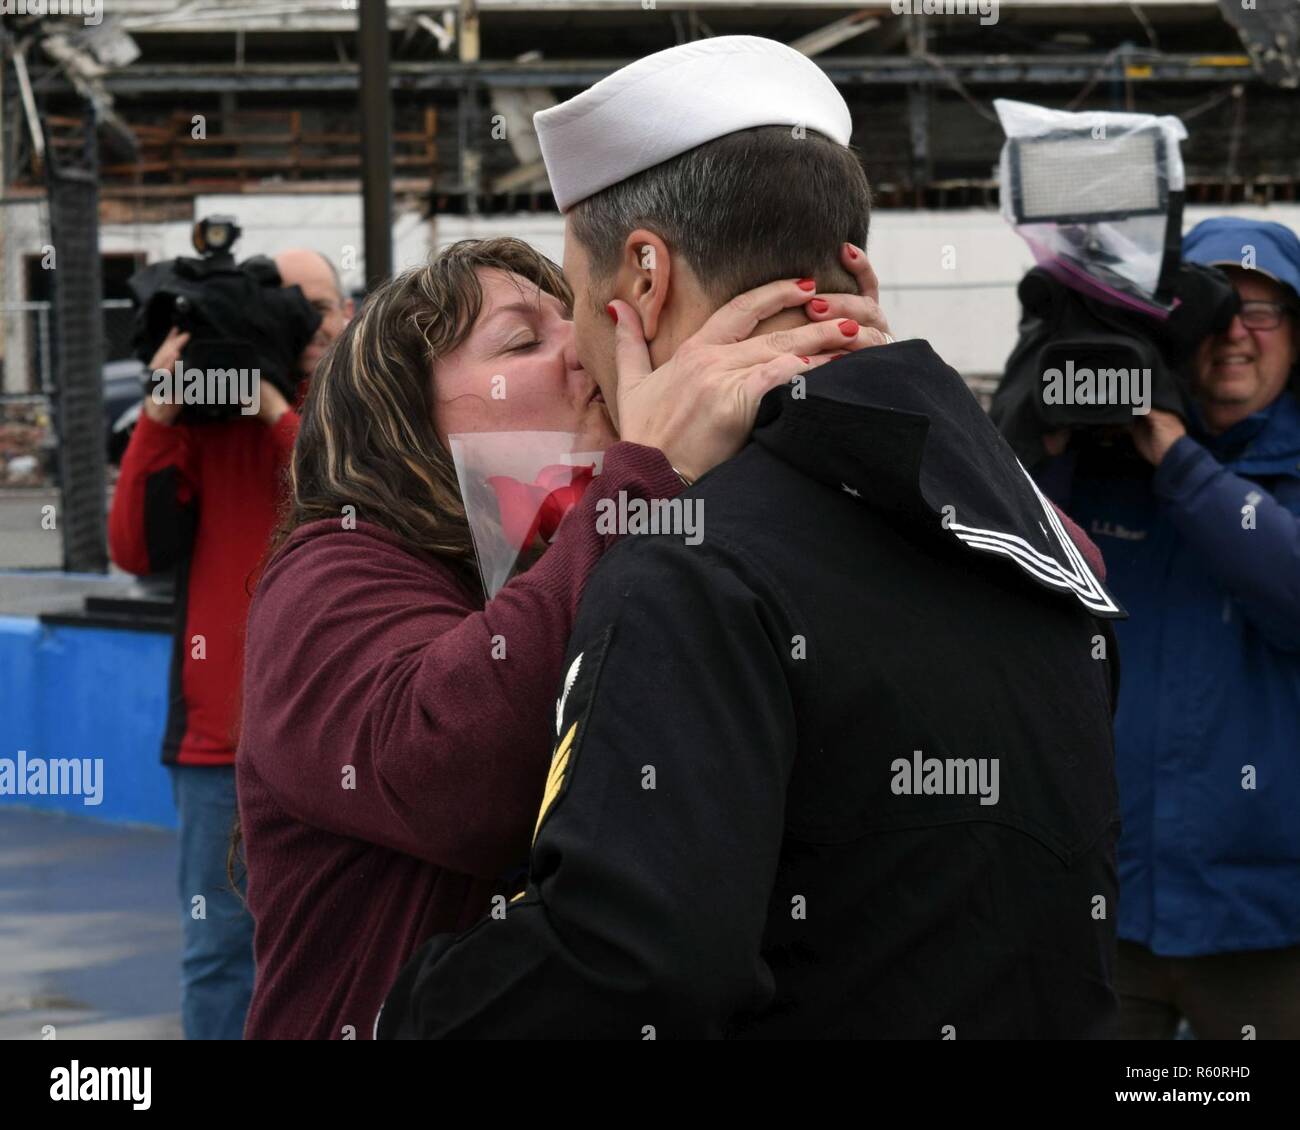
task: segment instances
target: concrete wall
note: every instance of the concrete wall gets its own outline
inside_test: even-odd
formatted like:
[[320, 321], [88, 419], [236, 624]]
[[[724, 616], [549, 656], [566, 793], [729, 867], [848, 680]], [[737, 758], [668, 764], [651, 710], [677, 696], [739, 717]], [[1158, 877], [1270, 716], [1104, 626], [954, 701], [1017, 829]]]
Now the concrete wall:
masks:
[[[195, 198], [194, 219], [213, 214], [233, 214], [245, 231], [236, 249], [240, 257], [262, 254], [272, 255], [290, 246], [305, 246], [321, 252], [339, 266], [346, 289], [358, 288], [364, 283], [360, 196], [287, 194], [283, 195], [212, 195]], [[25, 392], [29, 352], [28, 331], [29, 316], [12, 309], [13, 304], [24, 301], [24, 258], [39, 253], [49, 241], [47, 211], [43, 203], [34, 202], [5, 206], [0, 221], [4, 223], [3, 262], [4, 291], [0, 298], [4, 330], [4, 392]], [[163, 223], [113, 223], [101, 225], [100, 244], [103, 254], [140, 253], [151, 263], [194, 253], [191, 241], [192, 220]], [[429, 256], [431, 227], [418, 211], [398, 211], [394, 223], [395, 261], [398, 269], [417, 265]]]
[[[967, 377], [999, 374], [1015, 342], [1020, 310], [1015, 291], [1021, 276], [1034, 264], [1028, 248], [995, 211], [974, 210], [943, 212], [880, 211], [873, 217], [868, 252], [881, 283], [881, 301], [896, 337], [926, 337], [949, 363]], [[440, 217], [437, 224], [436, 243], [439, 248], [461, 237], [516, 234], [559, 262], [563, 245], [561, 216], [524, 216], [500, 218]], [[1210, 216], [1227, 214], [1278, 222], [1300, 232], [1300, 205], [1279, 205], [1266, 208], [1188, 208], [1185, 229]]]
[[[897, 337], [926, 337], [948, 362], [968, 377], [999, 373], [1014, 343], [1019, 313], [1014, 287], [1033, 261], [1029, 251], [995, 211], [946, 212], [881, 211], [873, 219], [869, 252], [882, 284], [881, 298]], [[340, 266], [347, 287], [359, 286], [363, 278], [360, 198], [351, 195], [211, 195], [196, 199], [195, 214], [234, 213], [246, 231], [239, 252], [272, 254], [287, 246], [307, 246], [320, 251]], [[489, 217], [443, 216], [427, 222], [417, 210], [398, 213], [394, 223], [395, 261], [399, 269], [420, 264], [430, 252], [460, 239], [508, 234], [522, 237], [558, 262], [563, 256], [563, 222], [559, 214], [521, 214]], [[100, 236], [104, 252], [144, 251], [150, 261], [191, 252], [189, 223], [104, 225]], [[6, 237], [4, 243], [6, 302], [21, 299], [22, 254], [39, 252], [46, 240], [40, 207], [19, 204], [5, 209]], [[1210, 215], [1230, 214], [1277, 221], [1300, 231], [1300, 205], [1279, 205], [1266, 208], [1191, 208], [1186, 226]], [[6, 341], [13, 363], [5, 365], [12, 392], [25, 355], [21, 320], [10, 319]]]
[[[295, 194], [291, 195], [215, 195], [196, 198], [195, 218], [215, 213], [235, 215], [245, 233], [237, 249], [242, 256], [257, 254], [273, 255], [284, 248], [305, 246], [323, 254], [340, 268], [345, 287], [358, 288], [364, 284], [364, 262], [362, 224], [362, 202], [360, 196]], [[419, 211], [395, 208], [393, 228], [394, 261], [397, 271], [425, 262], [430, 251], [430, 226]]]
[[49, 239], [44, 205], [35, 201], [8, 204], [0, 208], [0, 221], [4, 226], [4, 237], [2, 241], [4, 292], [0, 297], [0, 321], [2, 325], [4, 360], [4, 393], [27, 392], [27, 377], [31, 345], [28, 330], [29, 315], [13, 309], [12, 304], [26, 300], [24, 259], [30, 254], [39, 254]]

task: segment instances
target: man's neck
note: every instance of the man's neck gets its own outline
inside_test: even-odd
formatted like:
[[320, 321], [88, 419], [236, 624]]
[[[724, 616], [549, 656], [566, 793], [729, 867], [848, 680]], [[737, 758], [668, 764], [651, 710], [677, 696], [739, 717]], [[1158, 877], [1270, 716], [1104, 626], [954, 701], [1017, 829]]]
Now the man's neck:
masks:
[[758, 324], [750, 337], [759, 337], [769, 333], [796, 328], [808, 324], [808, 319], [802, 308], [792, 308], [783, 310]]
[[1221, 434], [1254, 414], [1254, 410], [1239, 404], [1207, 404], [1203, 402], [1201, 406], [1201, 415], [1207, 432], [1214, 437]]
[[[769, 333], [796, 328], [810, 323], [802, 308], [792, 308], [781, 311], [757, 324], [747, 340], [759, 337]], [[667, 341], [661, 336], [651, 343], [651, 362], [657, 367], [667, 362], [675, 351], [679, 342], [671, 338]]]

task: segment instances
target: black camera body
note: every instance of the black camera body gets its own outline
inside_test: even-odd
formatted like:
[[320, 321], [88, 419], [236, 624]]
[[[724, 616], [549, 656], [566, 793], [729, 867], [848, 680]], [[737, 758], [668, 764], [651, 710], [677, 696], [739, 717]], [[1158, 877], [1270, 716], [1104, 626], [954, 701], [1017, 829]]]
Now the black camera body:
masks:
[[1024, 464], [1032, 465], [1043, 459], [1042, 435], [1062, 429], [1097, 430], [1131, 426], [1135, 418], [1132, 396], [1097, 396], [1097, 391], [1123, 391], [1123, 382], [1140, 375], [1145, 408], [1172, 412], [1187, 420], [1190, 407], [1188, 365], [1200, 341], [1227, 328], [1240, 305], [1229, 278], [1216, 268], [1174, 260], [1166, 269], [1167, 293], [1178, 300], [1166, 318], [1106, 303], [1069, 286], [1043, 267], [1030, 270], [1017, 287], [1022, 309], [1019, 339], [1009, 358], [989, 413]]
[[[261, 255], [237, 264], [229, 249], [240, 234], [237, 225], [226, 217], [209, 217], [195, 226], [195, 243], [201, 257], [184, 257], [143, 268], [128, 281], [136, 311], [134, 343], [137, 356], [147, 365], [174, 326], [190, 334], [176, 371], [168, 375], [146, 373], [146, 396], [165, 386], [167, 396], [182, 404], [182, 419], [193, 424], [248, 414], [249, 405], [234, 392], [256, 390], [258, 379], [266, 379], [292, 403], [296, 399], [298, 378], [297, 360], [319, 327], [322, 318], [297, 287], [284, 287], [274, 261]], [[210, 239], [214, 231], [223, 234], [220, 244]]]

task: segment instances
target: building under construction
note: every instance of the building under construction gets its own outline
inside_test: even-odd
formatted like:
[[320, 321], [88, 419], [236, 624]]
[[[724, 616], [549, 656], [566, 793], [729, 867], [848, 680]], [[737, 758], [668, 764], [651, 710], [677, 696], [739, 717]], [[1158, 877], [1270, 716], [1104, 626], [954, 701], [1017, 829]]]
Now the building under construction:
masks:
[[[1003, 96], [1071, 108], [1131, 109], [1174, 114], [1197, 125], [1186, 154], [1191, 202], [1296, 200], [1300, 127], [1295, 91], [1297, 61], [1273, 32], [1296, 34], [1297, 4], [1261, 2], [1248, 12], [1235, 0], [1147, 0], [1141, 4], [1095, 0], [1000, 0], [990, 21], [971, 0], [969, 15], [892, 14], [931, 4], [819, 0], [388, 0], [397, 192], [422, 197], [435, 212], [545, 210], [551, 207], [530, 128], [531, 112], [572, 94], [639, 55], [707, 35], [750, 33], [786, 41], [816, 59], [846, 95], [854, 114], [855, 134], [883, 207], [942, 208], [992, 202], [990, 166], [1002, 138], [988, 103]], [[102, 191], [114, 217], [147, 206], [164, 215], [180, 201], [213, 192], [356, 192], [360, 173], [355, 4], [307, 0], [114, 0], [101, 24], [77, 28], [77, 19], [8, 18], [10, 66], [5, 77], [9, 192], [38, 191], [42, 146], [60, 144], [61, 117], [80, 114], [78, 94], [89, 94], [101, 109]]]
[[[817, 60], [844, 93], [854, 116], [854, 139], [876, 192], [872, 253], [898, 327], [928, 337], [973, 379], [995, 374], [1014, 332], [1013, 284], [1027, 260], [997, 216], [994, 167], [1003, 137], [990, 104], [999, 96], [1073, 109], [1125, 109], [1177, 115], [1187, 124], [1188, 207], [1289, 207], [1300, 193], [1300, 111], [1296, 0], [1147, 0], [1142, 4], [1103, 0], [892, 0], [387, 0], [396, 264], [407, 265], [461, 234], [511, 231], [559, 256], [560, 229], [531, 127], [532, 112], [571, 95], [638, 56], [698, 37], [747, 32], [788, 42]], [[85, 150], [88, 107], [96, 117], [100, 271], [105, 300], [104, 349], [108, 361], [129, 353], [125, 280], [141, 263], [188, 252], [191, 222], [210, 211], [237, 213], [246, 233], [241, 253], [270, 252], [290, 241], [317, 247], [339, 264], [350, 286], [364, 282], [360, 198], [363, 169], [356, 0], [42, 0], [43, 8], [83, 14], [39, 15], [6, 14], [3, 104], [4, 247], [2, 260], [4, 391], [11, 396], [42, 393], [51, 380], [41, 310], [49, 298], [47, 189], [51, 162]], [[953, 288], [966, 288], [959, 315], [928, 326], [925, 313]], [[939, 266], [940, 246], [961, 253]], [[976, 326], [1003, 328], [973, 341]]]

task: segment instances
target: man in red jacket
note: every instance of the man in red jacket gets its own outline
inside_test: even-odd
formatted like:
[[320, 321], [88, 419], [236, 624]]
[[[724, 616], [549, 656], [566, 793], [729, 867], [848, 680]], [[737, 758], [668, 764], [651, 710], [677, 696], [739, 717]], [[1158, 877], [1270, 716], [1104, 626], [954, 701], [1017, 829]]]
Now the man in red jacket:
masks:
[[[253, 983], [252, 919], [228, 886], [225, 863], [236, 807], [234, 769], [245, 623], [250, 596], [249, 579], [262, 557], [277, 518], [281, 482], [300, 423], [297, 412], [269, 382], [262, 379], [258, 414], [191, 426], [179, 420], [181, 404], [159, 404], [149, 395], [124, 456], [109, 518], [110, 555], [121, 568], [140, 575], [175, 569], [176, 609], [168, 714], [161, 757], [171, 773], [180, 829], [180, 892], [184, 938], [182, 966], [182, 1020], [186, 1039], [240, 1039]], [[299, 358], [300, 392], [352, 313], [333, 265], [317, 252], [294, 249], [275, 256], [283, 286], [297, 286], [321, 315], [320, 327]], [[173, 369], [189, 336], [173, 330], [152, 360], [151, 371]]]

